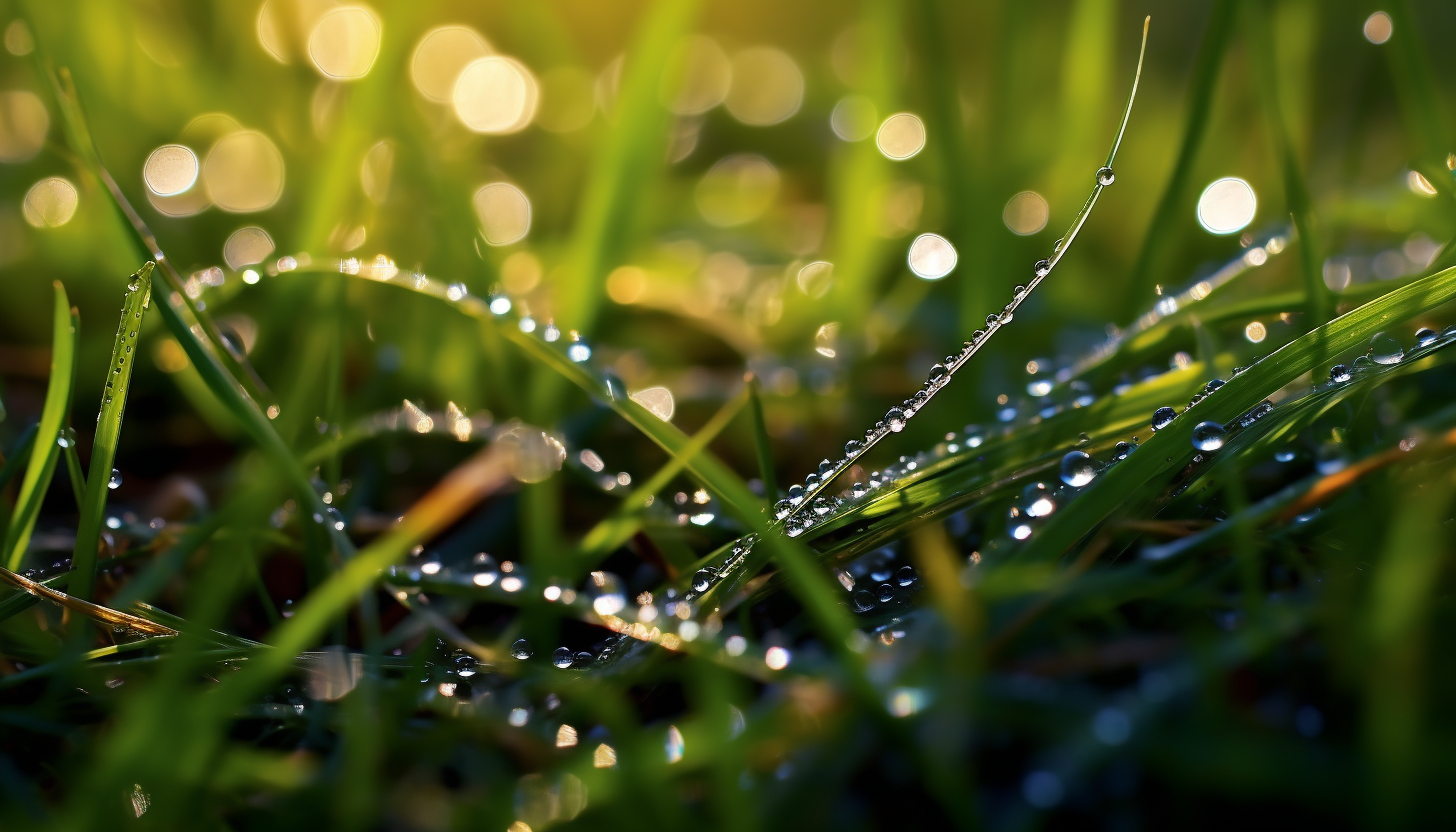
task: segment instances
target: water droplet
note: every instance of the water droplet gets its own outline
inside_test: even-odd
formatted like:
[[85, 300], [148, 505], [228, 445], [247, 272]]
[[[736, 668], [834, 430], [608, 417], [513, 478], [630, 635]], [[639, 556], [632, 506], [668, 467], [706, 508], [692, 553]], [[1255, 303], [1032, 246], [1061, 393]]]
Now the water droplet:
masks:
[[626, 597], [621, 580], [611, 572], [593, 571], [589, 576], [587, 591], [592, 603], [593, 610], [600, 616], [616, 615], [626, 607]]
[[1003, 311], [999, 317], [999, 322], [1002, 324], [1009, 324], [1013, 319], [1013, 311], [1009, 306], [1003, 310]]
[[563, 646], [558, 648], [553, 652], [552, 663], [558, 668], [565, 669], [571, 667], [575, 661], [575, 657], [573, 653], [569, 648]]
[[503, 315], [511, 310], [512, 304], [509, 298], [504, 295], [492, 295], [488, 301], [488, 306], [491, 312], [498, 316]]
[[791, 510], [793, 504], [787, 499], [782, 499], [774, 504], [774, 515], [777, 520], [782, 520], [788, 516]]
[[452, 301], [459, 301], [466, 297], [468, 293], [468, 289], [464, 283], [458, 282], [450, 284], [446, 291], [447, 298]]
[[1275, 453], [1274, 458], [1277, 462], [1286, 463], [1294, 460], [1296, 456], [1296, 451], [1286, 448], [1280, 450]]
[[904, 411], [898, 407], [892, 407], [887, 412], [884, 421], [891, 431], [896, 432], [901, 432], [906, 427], [907, 421]]
[[947, 378], [948, 374], [947, 366], [937, 363], [930, 368], [928, 376], [928, 381], [932, 384], [937, 384]]
[[1351, 371], [1343, 364], [1336, 364], [1330, 370], [1329, 376], [1331, 381], [1335, 383], [1345, 383], [1351, 380]]
[[1399, 342], [1387, 333], [1382, 332], [1377, 334], [1372, 338], [1370, 358], [1375, 362], [1384, 365], [1392, 365], [1400, 362], [1404, 357], [1404, 351]]
[[821, 461], [818, 467], [818, 474], [821, 478], [829, 476], [837, 467], [835, 463], [826, 459]]
[[852, 457], [860, 452], [863, 446], [861, 442], [857, 440], [849, 440], [845, 445], [845, 453], [847, 457]]
[[1176, 418], [1177, 414], [1171, 407], [1161, 407], [1154, 411], [1151, 422], [1151, 428], [1155, 431], [1160, 430], [1166, 427]]
[[705, 592], [711, 587], [714, 580], [717, 576], [710, 568], [704, 568], [695, 573], [692, 583], [692, 587], [695, 591], [700, 593]]
[[1195, 426], [1191, 440], [1194, 447], [1204, 451], [1214, 451], [1220, 449], [1225, 443], [1225, 432], [1223, 426], [1215, 422], [1205, 421]]
[[999, 316], [995, 314], [987, 315], [986, 322], [988, 326], [993, 326], [999, 324]]
[[878, 600], [882, 603], [888, 603], [894, 600], [895, 596], [895, 588], [891, 585], [887, 583], [878, 587], [877, 592]]
[[912, 566], [906, 565], [899, 570], [896, 577], [899, 585], [903, 587], [911, 585], [918, 577], [916, 571]]
[[1114, 183], [1115, 179], [1115, 175], [1112, 168], [1104, 166], [1099, 169], [1096, 174], [1096, 179], [1099, 185], [1108, 186]]
[[57, 445], [62, 448], [68, 448], [75, 447], [76, 443], [76, 433], [72, 427], [67, 426], [60, 430], [57, 437]]
[[805, 490], [803, 486], [796, 484], [789, 487], [787, 491], [787, 498], [791, 505], [798, 505], [804, 498], [805, 494]]
[[1112, 460], [1117, 461], [1124, 460], [1132, 450], [1132, 446], [1125, 442], [1120, 441], [1114, 445], [1112, 453]]
[[1048, 516], [1055, 511], [1056, 505], [1047, 486], [1041, 482], [1032, 482], [1026, 486], [1023, 492], [1023, 502], [1025, 512], [1028, 516], [1036, 518]]
[[854, 594], [854, 605], [856, 610], [860, 612], [868, 611], [874, 608], [875, 604], [875, 597], [867, 590], [860, 590]]
[[1096, 473], [1091, 456], [1082, 451], [1071, 451], [1064, 456], [1061, 463], [1060, 479], [1069, 486], [1079, 488], [1085, 486], [1094, 479]]
[[108, 488], [112, 490], [119, 488], [122, 483], [122, 476], [118, 469], [113, 468], [107, 484]]
[[1048, 275], [1051, 269], [1051, 262], [1047, 259], [1041, 259], [1034, 264], [1034, 274], [1038, 277], [1044, 277]]
[[533, 654], [533, 649], [527, 640], [523, 638], [517, 640], [512, 644], [511, 651], [511, 655], [518, 660], [525, 660], [530, 658]]
[[572, 339], [572, 343], [568, 346], [567, 351], [568, 358], [575, 363], [582, 363], [588, 360], [591, 355], [591, 348], [574, 333]]
[[1439, 336], [1434, 330], [1427, 328], [1421, 328], [1416, 331], [1415, 336], [1417, 346], [1426, 346], [1436, 341]]

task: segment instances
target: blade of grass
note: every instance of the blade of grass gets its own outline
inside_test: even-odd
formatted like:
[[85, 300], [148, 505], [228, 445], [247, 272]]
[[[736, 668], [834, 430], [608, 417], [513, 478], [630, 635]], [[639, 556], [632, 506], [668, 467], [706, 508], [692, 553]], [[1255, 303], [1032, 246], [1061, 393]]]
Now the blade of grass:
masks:
[[111, 474], [137, 351], [136, 347], [144, 313], [150, 304], [153, 263], [149, 261], [129, 279], [100, 407], [92, 451], [89, 478], [78, 524], [73, 561], [78, 576], [71, 587], [72, 594], [84, 600], [90, 600], [94, 584], [94, 570]]
[[1194, 64], [1182, 141], [1169, 180], [1155, 208], [1141, 248], [1127, 284], [1130, 308], [1141, 309], [1145, 298], [1152, 298], [1158, 264], [1174, 236], [1173, 230], [1183, 215], [1179, 209], [1193, 172], [1193, 168], [1206, 133], [1222, 64], [1231, 42], [1238, 9], [1237, 0], [1217, 0], [1214, 5]]
[[1199, 403], [1196, 416], [1185, 413], [1147, 439], [1135, 453], [1094, 480], [1075, 501], [1056, 513], [1046, 526], [1033, 535], [1020, 557], [1029, 560], [1050, 560], [1058, 557], [1096, 526], [1128, 502], [1130, 495], [1151, 493], [1143, 484], [1153, 481], [1164, 481], [1186, 464], [1193, 451], [1191, 437], [1195, 424], [1208, 419], [1226, 425], [1279, 389], [1309, 371], [1323, 372], [1325, 356], [1353, 349], [1397, 321], [1401, 321], [1456, 298], [1456, 267], [1415, 281], [1319, 327], [1283, 347], [1234, 378]]
[[1435, 72], [1422, 44], [1419, 29], [1408, 0], [1392, 0], [1386, 9], [1393, 23], [1390, 41], [1385, 46], [1394, 83], [1394, 91], [1407, 126], [1422, 160], [1431, 163], [1442, 162], [1449, 151], [1449, 125], [1444, 115], [1448, 110], [1438, 93]]
[[20, 569], [45, 493], [50, 485], [60, 450], [55, 439], [68, 418], [77, 334], [73, 326], [72, 311], [64, 288], [58, 280], [54, 285], [54, 296], [52, 358], [48, 386], [35, 441], [31, 448], [28, 464], [17, 495], [16, 509], [6, 535], [4, 550], [6, 567], [12, 571]]
[[770, 503], [777, 501], [778, 493], [771, 444], [766, 425], [761, 394], [761, 384], [757, 377], [750, 373], [746, 379], [750, 408], [755, 452], [763, 485], [765, 499]]

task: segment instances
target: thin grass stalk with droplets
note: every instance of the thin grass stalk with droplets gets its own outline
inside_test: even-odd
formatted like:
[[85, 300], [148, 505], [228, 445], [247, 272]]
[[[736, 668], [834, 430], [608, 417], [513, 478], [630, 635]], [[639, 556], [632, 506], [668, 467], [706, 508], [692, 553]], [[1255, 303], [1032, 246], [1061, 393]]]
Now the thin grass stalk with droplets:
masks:
[[1058, 242], [1049, 258], [1036, 262], [1030, 283], [1017, 288], [1012, 299], [1001, 312], [986, 317], [986, 329], [976, 331], [950, 363], [933, 365], [925, 387], [901, 407], [891, 408], [885, 419], [866, 431], [863, 440], [849, 440], [845, 455], [828, 470], [809, 475], [817, 479], [799, 495], [789, 498], [790, 505], [777, 504], [776, 521], [787, 526], [806, 509], [841, 474], [889, 433], [902, 431], [911, 417], [928, 403], [938, 391], [945, 388], [957, 372], [1002, 328], [1011, 322], [1015, 311], [1050, 274], [1069, 248], [1087, 220], [1102, 190], [1114, 181], [1112, 166], [1124, 135], [1135, 99], [1147, 42], [1150, 17], [1145, 20], [1136, 73], [1117, 133], [1104, 165], [1096, 172], [1096, 180], [1091, 193], [1074, 219], [1065, 236]]

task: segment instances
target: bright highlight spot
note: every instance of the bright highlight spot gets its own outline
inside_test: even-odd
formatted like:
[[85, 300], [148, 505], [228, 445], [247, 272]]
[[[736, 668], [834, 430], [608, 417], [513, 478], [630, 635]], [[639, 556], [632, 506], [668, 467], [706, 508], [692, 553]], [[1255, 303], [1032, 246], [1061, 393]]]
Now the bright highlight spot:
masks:
[[225, 212], [246, 213], [264, 210], [275, 204], [281, 196], [284, 182], [284, 160], [278, 149], [268, 137], [258, 131], [242, 130], [220, 138], [209, 151], [203, 163], [202, 179], [210, 200]]
[[950, 273], [956, 265], [958, 258], [957, 252], [948, 240], [936, 234], [926, 233], [918, 236], [911, 244], [908, 255], [908, 264], [913, 273], [926, 280], [938, 280]]
[[881, 124], [876, 137], [876, 144], [883, 155], [893, 160], [903, 160], [913, 157], [923, 149], [926, 141], [926, 133], [924, 125], [920, 118], [910, 113], [899, 113], [889, 117]]
[[143, 168], [143, 179], [149, 190], [159, 196], [172, 196], [185, 192], [196, 182], [199, 172], [199, 162], [194, 152], [186, 146], [174, 144], [160, 146], [148, 156]]
[[371, 10], [360, 6], [348, 6], [335, 9], [322, 16], [311, 31], [308, 43], [308, 53], [315, 67], [325, 76], [339, 80], [356, 80], [367, 75], [379, 54], [382, 31], [380, 22]]
[[78, 204], [78, 194], [74, 185], [63, 177], [47, 177], [34, 184], [25, 195], [22, 207], [25, 220], [31, 225], [38, 228], [63, 226], [72, 219]]
[[472, 201], [482, 227], [484, 239], [492, 246], [503, 246], [519, 241], [529, 232], [531, 221], [531, 205], [528, 198], [519, 188], [504, 182], [486, 184], [476, 191]]
[[765, 664], [772, 670], [782, 670], [788, 666], [791, 657], [789, 652], [786, 648], [779, 646], [775, 646], [770, 648], [766, 651], [765, 658]]
[[492, 54], [491, 46], [479, 33], [467, 27], [453, 25], [435, 28], [425, 34], [415, 48], [410, 65], [411, 79], [417, 91], [428, 100], [446, 105], [451, 102], [456, 82], [464, 68], [472, 62]]
[[1265, 325], [1258, 321], [1253, 321], [1246, 325], [1245, 330], [1245, 336], [1248, 341], [1255, 344], [1260, 343], [1267, 337], [1267, 329]]
[[1407, 177], [1407, 185], [1411, 191], [1423, 196], [1436, 196], [1438, 192], [1431, 182], [1425, 178], [1422, 174], [1413, 170], [1408, 172]]
[[754, 126], [766, 126], [782, 122], [795, 114], [801, 106], [805, 85], [804, 77], [797, 64], [787, 53], [773, 47], [752, 47], [736, 53], [731, 62], [732, 82], [725, 101], [726, 107], [733, 116], [743, 123]]
[[0, 91], [0, 162], [11, 163], [25, 162], [34, 157], [42, 147], [49, 127], [49, 116], [41, 99], [33, 93], [23, 90]]
[[1245, 228], [1254, 218], [1257, 205], [1256, 197], [1250, 185], [1244, 180], [1234, 177], [1225, 177], [1217, 180], [1209, 185], [1200, 196], [1197, 207], [1197, 217], [1201, 226], [1211, 233], [1219, 235], [1233, 234]]
[[664, 421], [670, 421], [675, 411], [675, 401], [671, 392], [667, 387], [657, 386], [629, 393], [630, 398]]
[[503, 56], [489, 56], [472, 62], [462, 70], [454, 86], [452, 99], [456, 115], [467, 128], [477, 133], [504, 134], [516, 132], [527, 126], [535, 115], [539, 97], [537, 80], [524, 65], [514, 59]]
[[1038, 193], [1031, 191], [1023, 191], [1015, 195], [1007, 202], [1003, 212], [1003, 221], [1009, 230], [1020, 236], [1026, 236], [1038, 233], [1045, 228], [1049, 217], [1049, 208], [1045, 199]]
[[1377, 11], [1369, 16], [1364, 23], [1363, 28], [1364, 35], [1368, 41], [1374, 44], [1383, 44], [1391, 37], [1393, 26], [1390, 16], [1385, 11]]

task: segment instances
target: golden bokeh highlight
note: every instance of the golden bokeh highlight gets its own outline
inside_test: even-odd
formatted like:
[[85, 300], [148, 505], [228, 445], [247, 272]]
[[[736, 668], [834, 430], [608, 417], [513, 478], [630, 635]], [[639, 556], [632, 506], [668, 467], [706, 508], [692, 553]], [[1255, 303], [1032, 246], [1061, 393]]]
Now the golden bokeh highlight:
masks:
[[680, 40], [669, 54], [660, 89], [660, 100], [668, 110], [678, 115], [700, 115], [723, 102], [729, 91], [733, 69], [727, 56], [715, 40], [703, 35], [692, 35]]
[[1267, 336], [1267, 328], [1262, 322], [1254, 321], [1246, 325], [1245, 330], [1245, 336], [1248, 341], [1255, 344], [1263, 342]]
[[471, 62], [462, 70], [453, 88], [452, 99], [455, 113], [464, 126], [475, 132], [490, 134], [508, 134], [524, 129], [534, 117], [539, 100], [539, 85], [533, 74], [520, 62], [505, 56], [490, 56]]
[[734, 154], [722, 159], [706, 172], [695, 189], [695, 199], [701, 215], [711, 224], [720, 227], [730, 227], [745, 224], [758, 218], [773, 204], [780, 186], [780, 176], [777, 169], [766, 159], [755, 154]]
[[53, 228], [63, 226], [71, 220], [77, 209], [79, 196], [75, 187], [68, 179], [53, 176], [42, 179], [34, 184], [27, 192], [22, 203], [23, 215], [27, 223], [36, 228]]
[[876, 144], [881, 153], [888, 158], [896, 161], [908, 159], [916, 155], [924, 148], [926, 140], [926, 131], [923, 123], [919, 117], [910, 113], [899, 113], [890, 116], [882, 123], [876, 135]]
[[754, 126], [766, 126], [780, 123], [797, 113], [803, 101], [805, 82], [802, 72], [791, 56], [784, 51], [771, 47], [750, 47], [735, 54], [731, 61], [731, 85], [724, 102], [731, 115], [743, 123]]
[[265, 229], [253, 226], [238, 229], [230, 235], [224, 245], [223, 252], [224, 261], [230, 269], [236, 271], [245, 266], [262, 263], [275, 249], [275, 243]]
[[382, 23], [372, 10], [363, 6], [346, 6], [331, 10], [319, 18], [310, 33], [308, 41], [308, 54], [315, 68], [326, 77], [337, 80], [357, 80], [367, 75], [379, 54], [382, 38]]
[[43, 146], [50, 124], [48, 113], [41, 99], [33, 93], [25, 90], [0, 91], [0, 162], [11, 163], [25, 162], [34, 157]]
[[529, 231], [531, 222], [531, 205], [529, 200], [519, 188], [504, 182], [495, 182], [483, 186], [476, 191], [473, 198], [473, 204], [482, 229], [482, 235], [487, 243], [493, 246], [502, 246], [516, 242], [525, 237]]
[[872, 101], [863, 95], [850, 95], [841, 99], [832, 110], [830, 120], [831, 128], [837, 137], [844, 141], [851, 142], [862, 141], [875, 133], [878, 121], [878, 114]]
[[259, 131], [241, 130], [220, 138], [208, 152], [203, 164], [202, 177], [209, 199], [221, 210], [232, 213], [247, 213], [265, 210], [273, 206], [282, 195], [285, 175], [283, 157], [274, 143]]
[[1049, 217], [1049, 206], [1045, 199], [1039, 194], [1033, 191], [1024, 191], [1014, 195], [1006, 204], [1003, 210], [1003, 221], [1009, 230], [1020, 236], [1026, 236], [1038, 233], [1046, 227]]
[[7, 26], [4, 33], [4, 42], [6, 50], [11, 54], [17, 56], [25, 56], [34, 50], [34, 40], [24, 21], [17, 19], [10, 22]]
[[189, 190], [197, 181], [200, 165], [196, 155], [190, 148], [176, 143], [157, 147], [148, 157], [143, 166], [143, 180], [149, 191], [159, 196], [174, 196]]
[[1368, 16], [1363, 25], [1363, 34], [1368, 41], [1378, 45], [1387, 42], [1393, 33], [1393, 23], [1389, 15], [1383, 11], [1378, 11]]
[[656, 416], [664, 421], [670, 421], [675, 412], [675, 401], [672, 393], [667, 387], [656, 386], [629, 393], [630, 398]]
[[321, 17], [339, 5], [337, 0], [266, 0], [260, 6], [255, 21], [255, 27], [259, 42], [265, 51], [278, 62], [287, 64], [306, 51], [306, 42]]
[[393, 174], [396, 150], [394, 142], [388, 140], [381, 140], [372, 146], [365, 156], [360, 169], [360, 183], [366, 197], [376, 204], [383, 204], [388, 197]]
[[494, 54], [489, 42], [475, 30], [461, 25], [449, 25], [432, 29], [424, 35], [416, 46], [411, 59], [410, 69], [412, 84], [425, 99], [446, 105], [452, 102], [456, 82], [464, 68], [475, 61]]
[[633, 266], [622, 266], [612, 271], [608, 276], [606, 283], [606, 288], [609, 298], [616, 303], [624, 305], [635, 303], [642, 298], [647, 286], [647, 273], [639, 267]]

